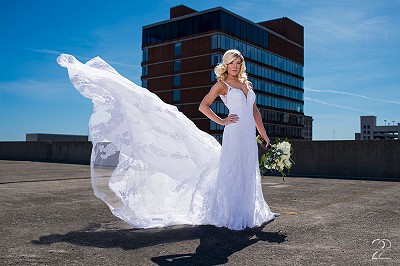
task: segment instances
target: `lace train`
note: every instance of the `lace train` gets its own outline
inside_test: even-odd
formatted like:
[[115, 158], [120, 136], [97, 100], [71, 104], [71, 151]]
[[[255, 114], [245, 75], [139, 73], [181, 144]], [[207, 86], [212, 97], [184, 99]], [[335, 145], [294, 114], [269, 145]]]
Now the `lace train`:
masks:
[[83, 96], [92, 100], [94, 106], [89, 125], [89, 131], [93, 145], [91, 164], [92, 185], [95, 195], [108, 205], [113, 214], [137, 228], [159, 227], [180, 224], [211, 224], [236, 229], [258, 226], [274, 217], [264, 199], [262, 193], [256, 151], [257, 147], [254, 137], [255, 131], [242, 132], [244, 127], [240, 127], [240, 136], [236, 130], [225, 129], [223, 147], [210, 135], [198, 129], [195, 124], [173, 106], [165, 103], [156, 95], [124, 78], [113, 68], [97, 56], [83, 65], [71, 55], [61, 54], [56, 61], [63, 67], [67, 68], [71, 82]]

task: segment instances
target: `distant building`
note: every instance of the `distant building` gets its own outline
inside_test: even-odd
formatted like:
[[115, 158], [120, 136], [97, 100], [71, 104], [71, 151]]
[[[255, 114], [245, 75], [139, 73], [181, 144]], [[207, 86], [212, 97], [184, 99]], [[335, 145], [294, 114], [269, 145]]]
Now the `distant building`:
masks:
[[306, 116], [305, 114], [304, 119], [304, 125], [303, 134], [304, 140], [308, 140], [311, 141], [312, 139], [312, 134], [313, 120], [312, 116]]
[[[170, 19], [143, 27], [143, 35], [142, 48], [143, 52], [142, 69], [142, 86], [157, 94], [163, 101], [174, 105], [197, 125], [200, 129], [209, 133], [221, 140], [223, 127], [211, 121], [197, 110], [200, 102], [216, 81], [213, 69], [220, 62], [225, 51], [231, 49], [238, 49], [246, 59], [246, 66], [250, 81], [253, 83], [257, 97], [257, 103], [264, 122], [267, 133], [270, 137], [287, 137], [291, 139], [303, 139], [304, 115], [304, 77], [303, 73], [304, 59], [304, 27], [286, 17], [278, 19], [256, 23], [220, 7], [199, 12], [183, 5], [170, 8]], [[225, 117], [229, 112], [218, 97], [211, 107], [216, 114]]]
[[88, 141], [88, 136], [80, 135], [71, 135], [57, 134], [53, 134], [33, 133], [29, 133], [27, 134], [26, 135], [26, 141], [50, 141], [48, 142], [55, 141]]
[[376, 116], [360, 116], [360, 133], [355, 133], [355, 140], [365, 140], [386, 139], [399, 140], [400, 128], [400, 123], [394, 124], [394, 120], [392, 125], [376, 126]]

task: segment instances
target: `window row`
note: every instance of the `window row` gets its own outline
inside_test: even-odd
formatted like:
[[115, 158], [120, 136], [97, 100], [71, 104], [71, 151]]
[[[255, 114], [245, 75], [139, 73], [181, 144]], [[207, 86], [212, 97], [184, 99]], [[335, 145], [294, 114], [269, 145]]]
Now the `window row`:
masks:
[[262, 28], [262, 27], [228, 13], [223, 10], [216, 10], [214, 11], [181, 19], [167, 22], [157, 25], [149, 27], [143, 29], [142, 46], [158, 43], [188, 36], [200, 34], [215, 30], [219, 30], [224, 31], [232, 35], [255, 44], [261, 47], [268, 48], [268, 32]]
[[274, 94], [290, 98], [299, 100], [304, 101], [304, 93], [300, 91], [273, 84], [269, 82], [264, 81], [257, 79], [250, 79], [253, 85], [254, 89]]
[[266, 130], [269, 137], [279, 137], [298, 138], [303, 138], [303, 129], [298, 127], [285, 126], [281, 125], [265, 124], [264, 125]]
[[258, 48], [254, 46], [232, 38], [223, 34], [216, 34], [211, 37], [211, 48], [214, 49], [224, 49], [222, 50], [237, 49], [242, 53], [245, 58], [249, 58], [256, 61], [269, 65], [287, 72], [303, 77], [303, 67], [299, 64], [276, 55], [264, 50]]
[[[263, 67], [257, 65], [249, 62], [247, 62], [246, 65], [246, 72], [249, 74], [255, 75], [272, 80], [282, 83], [286, 84], [303, 89], [304, 84], [303, 80], [289, 76], [279, 72]], [[218, 63], [222, 62], [222, 54], [217, 53], [219, 54], [212, 54], [211, 57], [211, 65], [215, 67]]]
[[219, 27], [219, 12], [215, 11], [194, 16], [187, 18], [171, 21], [143, 29], [143, 35], [142, 44], [144, 45], [155, 44], [161, 42], [167, 41], [178, 38], [182, 38], [191, 35], [195, 34], [199, 34], [218, 29]]
[[246, 67], [247, 73], [255, 75], [273, 80], [282, 83], [293, 86], [298, 88], [303, 89], [303, 81], [297, 78], [292, 77], [270, 69], [256, 65], [252, 63], [246, 62]]
[[[268, 82], [253, 78], [248, 79], [251, 81], [255, 90], [258, 90], [266, 92], [273, 94], [282, 96], [298, 100], [304, 101], [304, 93], [299, 91], [288, 88], [270, 83], [271, 82]], [[216, 76], [213, 70], [210, 72], [211, 82], [216, 82]]]
[[[263, 106], [267, 106], [277, 108], [289, 110], [298, 112], [303, 113], [304, 106], [303, 104], [285, 100], [272, 97], [263, 95], [257, 95], [256, 101], [257, 105]], [[211, 104], [211, 108], [213, 112], [221, 114], [227, 114], [230, 112], [229, 111], [226, 107], [223, 102], [215, 102]], [[262, 115], [263, 118], [266, 117]]]
[[229, 110], [227, 108], [224, 104], [225, 103], [221, 102], [217, 101], [219, 102], [213, 102], [210, 107], [213, 112], [217, 114], [229, 114]]
[[256, 44], [257, 45], [268, 49], [268, 32], [265, 30], [246, 21], [227, 13], [222, 11], [220, 14], [220, 28], [224, 31], [229, 33], [241, 39], [243, 39]]
[[283, 123], [289, 123], [293, 125], [297, 125], [302, 126], [304, 122], [304, 117], [305, 116], [301, 115], [290, 114], [278, 111], [272, 110], [268, 110], [263, 108], [259, 108], [260, 113], [264, 122], [265, 120], [272, 121]]
[[[181, 69], [181, 60], [175, 60], [173, 63], [173, 68], [174, 72], [179, 72]], [[148, 74], [148, 65], [144, 65], [143, 67], [142, 65], [142, 76], [147, 76]]]
[[224, 128], [224, 126], [216, 123], [214, 121], [210, 120], [210, 130], [223, 130]]
[[268, 106], [276, 108], [284, 109], [303, 113], [304, 105], [304, 104], [299, 103], [281, 99], [276, 98], [264, 95], [257, 95], [257, 97], [256, 101], [257, 105]]

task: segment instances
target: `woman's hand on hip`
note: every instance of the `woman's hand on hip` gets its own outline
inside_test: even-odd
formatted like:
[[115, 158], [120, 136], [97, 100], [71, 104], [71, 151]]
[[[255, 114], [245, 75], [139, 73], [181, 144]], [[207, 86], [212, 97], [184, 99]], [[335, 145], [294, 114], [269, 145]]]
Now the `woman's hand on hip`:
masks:
[[225, 126], [229, 124], [238, 122], [239, 120], [239, 119], [238, 115], [234, 114], [230, 114], [229, 116], [222, 120], [222, 125], [226, 125]]

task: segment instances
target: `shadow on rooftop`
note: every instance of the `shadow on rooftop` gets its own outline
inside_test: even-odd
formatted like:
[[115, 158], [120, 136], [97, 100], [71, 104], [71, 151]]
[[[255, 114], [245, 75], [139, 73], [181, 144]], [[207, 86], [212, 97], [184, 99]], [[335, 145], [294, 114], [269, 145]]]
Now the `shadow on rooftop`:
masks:
[[34, 244], [41, 245], [47, 245], [60, 242], [64, 242], [82, 246], [90, 246], [102, 248], [113, 248], [118, 247], [125, 250], [131, 250], [168, 243], [199, 239], [200, 243], [196, 249], [195, 253], [161, 256], [152, 258], [153, 262], [159, 265], [190, 264], [205, 264], [209, 265], [226, 263], [230, 255], [247, 247], [259, 241], [279, 244], [285, 241], [286, 235], [281, 232], [266, 232], [261, 229], [249, 229], [236, 231], [209, 225], [161, 228], [153, 229], [104, 229], [101, 224], [94, 223], [79, 231], [72, 231], [65, 234], [54, 234], [40, 237], [39, 240], [30, 241]]

